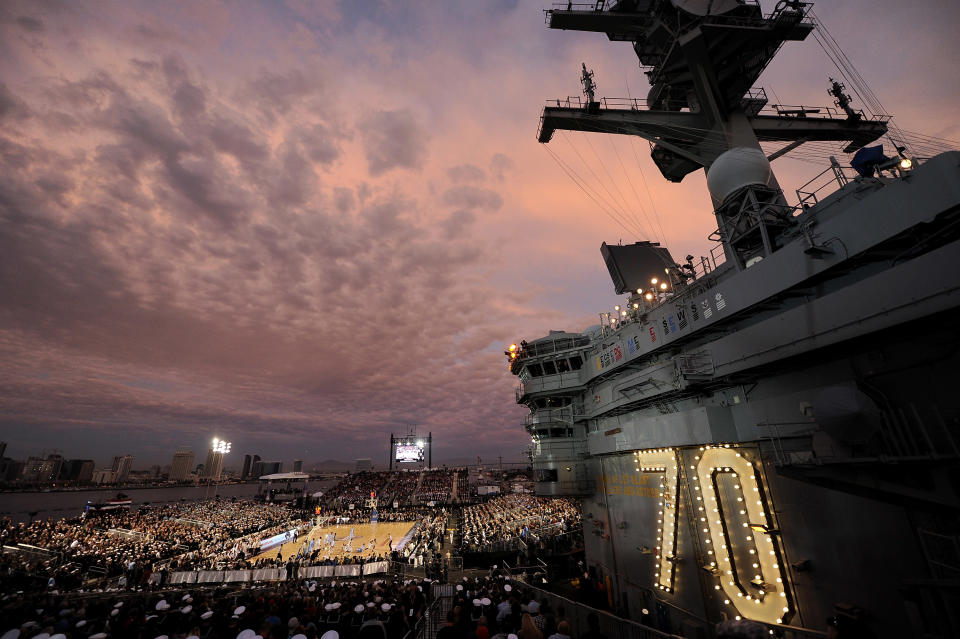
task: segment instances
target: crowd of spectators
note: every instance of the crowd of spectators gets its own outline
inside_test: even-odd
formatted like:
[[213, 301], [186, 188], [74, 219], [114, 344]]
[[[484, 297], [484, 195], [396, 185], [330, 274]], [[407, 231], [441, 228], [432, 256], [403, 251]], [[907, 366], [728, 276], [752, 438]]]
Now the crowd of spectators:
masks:
[[[135, 590], [168, 586], [167, 575], [177, 572], [207, 570], [253, 570], [271, 568], [320, 566], [377, 561], [399, 562], [426, 569], [430, 576], [443, 577], [441, 570], [450, 556], [495, 551], [498, 541], [521, 539], [526, 547], [557, 534], [559, 541], [571, 540], [564, 534], [579, 524], [579, 512], [573, 501], [512, 494], [467, 507], [381, 505], [377, 512], [379, 522], [403, 521], [415, 523], [405, 539], [383, 538], [363, 549], [364, 539], [344, 553], [343, 544], [328, 546], [310, 533], [316, 525], [370, 523], [373, 512], [368, 508], [323, 508], [313, 517], [277, 504], [249, 501], [217, 500], [146, 507], [134, 512], [116, 511], [81, 517], [14, 524], [7, 520], [0, 521], [0, 543], [15, 548], [0, 555], [0, 594], [21, 590], [39, 592], [78, 590], [92, 579], [108, 579], [99, 586]], [[421, 475], [400, 471], [393, 479], [416, 476], [420, 490], [433, 495], [450, 495], [456, 471], [427, 472]], [[287, 532], [299, 543], [299, 551], [291, 558], [289, 549], [262, 552], [262, 541]], [[365, 490], [382, 479], [375, 473], [361, 474], [360, 487]], [[569, 550], [555, 544], [554, 554]]]
[[397, 579], [335, 581], [293, 580], [267, 586], [209, 589], [192, 587], [168, 588], [162, 591], [123, 593], [47, 593], [41, 596], [19, 593], [5, 596], [0, 603], [0, 633], [19, 630], [22, 637], [59, 633], [66, 639], [120, 637], [151, 639], [164, 635], [170, 637], [268, 639], [318, 639], [325, 631], [336, 630], [342, 639], [357, 639], [371, 635], [383, 639], [402, 639], [420, 623], [431, 597], [431, 581], [415, 582]]
[[[15, 524], [7, 520], [0, 521], [0, 542], [7, 546], [26, 545], [33, 548], [0, 556], [0, 575], [4, 580], [3, 592], [12, 587], [54, 586], [65, 589], [78, 588], [85, 578], [122, 576], [126, 587], [134, 588], [148, 582], [153, 573], [203, 569], [232, 570], [283, 567], [288, 559], [260, 552], [262, 540], [291, 530], [304, 537], [297, 560], [300, 565], [309, 566], [355, 561], [349, 553], [331, 552], [319, 543], [307, 543], [307, 534], [315, 523], [280, 505], [258, 502], [217, 500], [205, 502], [167, 505], [130, 512], [119, 511], [93, 516]], [[528, 543], [564, 533], [579, 522], [579, 513], [572, 501], [513, 494], [463, 508], [460, 517], [460, 549], [452, 548], [449, 513], [444, 507], [380, 507], [379, 521], [417, 521], [410, 542], [401, 547], [400, 539], [368, 549], [364, 561], [385, 560], [399, 561], [420, 567], [438, 563], [442, 557], [456, 551], [483, 552], [506, 540], [521, 539]], [[324, 509], [324, 523], [370, 522], [370, 509]], [[451, 478], [452, 470], [429, 474], [429, 491], [440, 491], [440, 478]], [[377, 481], [369, 475], [363, 481]]]
[[562, 498], [550, 498], [521, 494], [512, 494], [493, 498], [485, 503], [464, 507], [461, 518], [461, 545], [472, 552], [485, 550], [502, 542], [517, 539], [538, 538], [562, 534], [579, 525], [580, 519], [579, 508], [573, 500]]
[[215, 501], [177, 504], [131, 511], [118, 511], [58, 520], [44, 520], [15, 524], [6, 519], [0, 521], [0, 543], [6, 546], [22, 546], [25, 550], [4, 553], [0, 558], [0, 573], [4, 592], [15, 584], [22, 586], [39, 583], [62, 588], [78, 587], [83, 579], [92, 576], [124, 576], [132, 585], [149, 579], [151, 573], [163, 561], [174, 557], [193, 559], [216, 557], [235, 549], [245, 536], [260, 539], [257, 534], [296, 526], [302, 519], [282, 506], [250, 501]]
[[[482, 639], [515, 637], [519, 639], [572, 639], [571, 625], [562, 606], [552, 608], [549, 599], [538, 600], [532, 591], [507, 577], [493, 577], [465, 578], [456, 584], [451, 609], [446, 618], [446, 624], [437, 634], [437, 639]], [[605, 639], [599, 632], [594, 632], [598, 619], [587, 619], [591, 630], [582, 635], [580, 639]]]
[[448, 514], [445, 509], [441, 509], [432, 516], [428, 516], [421, 521], [415, 530], [410, 542], [403, 547], [393, 559], [407, 562], [416, 566], [424, 566], [434, 563], [439, 560], [447, 542], [446, 537], [446, 531], [448, 523]]
[[469, 494], [469, 487], [466, 469], [453, 469], [374, 471], [364, 471], [347, 475], [324, 494], [324, 502], [329, 509], [342, 509], [353, 503], [356, 508], [363, 507], [374, 492], [380, 506], [388, 505], [396, 502], [401, 505], [421, 505], [433, 502], [440, 504], [450, 504], [454, 499], [454, 483], [457, 482], [457, 495], [464, 500]]
[[385, 495], [385, 502], [391, 503], [394, 501], [401, 503], [408, 503], [414, 493], [419, 482], [420, 474], [419, 470], [403, 470], [401, 471], [393, 471], [393, 478]]
[[414, 498], [418, 503], [427, 503], [432, 501], [436, 503], [449, 503], [452, 498], [454, 471], [445, 469], [440, 470], [429, 470], [423, 472], [419, 487]]
[[384, 489], [397, 479], [393, 472], [362, 471], [348, 475], [327, 491], [324, 497], [324, 501], [328, 507], [336, 509], [345, 508], [351, 503], [361, 507], [370, 497], [371, 493], [376, 493], [378, 499], [389, 499]]
[[[417, 630], [436, 594], [437, 581], [429, 580], [394, 579], [330, 580], [293, 579], [275, 584], [209, 588], [184, 585], [151, 591], [96, 593], [46, 591], [41, 594], [9, 593], [0, 600], [0, 633], [19, 630], [22, 637], [60, 633], [64, 639], [103, 639], [107, 637], [129, 637], [133, 639], [153, 639], [160, 636], [203, 639], [225, 637], [243, 639], [319, 639], [326, 631], [335, 630], [341, 639], [402, 639]], [[551, 609], [548, 600], [537, 601], [530, 590], [504, 576], [493, 577], [462, 578], [446, 590], [453, 595], [446, 624], [437, 635], [437, 639], [486, 639], [513, 634], [522, 639], [571, 639], [564, 608]]]

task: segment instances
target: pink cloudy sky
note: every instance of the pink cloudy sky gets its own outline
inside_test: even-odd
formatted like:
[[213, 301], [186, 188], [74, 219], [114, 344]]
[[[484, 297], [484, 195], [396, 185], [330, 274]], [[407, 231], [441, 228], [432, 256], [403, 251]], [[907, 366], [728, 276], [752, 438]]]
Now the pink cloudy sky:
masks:
[[[177, 445], [202, 449], [214, 434], [233, 440], [235, 452], [286, 460], [370, 457], [386, 462], [388, 435], [414, 423], [435, 436], [435, 461], [471, 457], [519, 459], [527, 441], [501, 350], [513, 340], [537, 338], [550, 329], [583, 329], [617, 302], [598, 251], [601, 242], [664, 239], [676, 256], [705, 254], [714, 224], [701, 172], [674, 186], [661, 180], [642, 141], [559, 135], [550, 147], [572, 166], [589, 161], [579, 172], [599, 190], [619, 188], [627, 223], [613, 221], [571, 182], [534, 138], [544, 99], [577, 94], [580, 62], [594, 69], [601, 96], [645, 95], [647, 87], [630, 47], [599, 35], [549, 31], [538, 2], [287, 2], [2, 2], [0, 9], [0, 435], [15, 459], [59, 449], [68, 457], [92, 457], [104, 464], [112, 454], [132, 452], [136, 467], [167, 462]], [[956, 2], [823, 2], [818, 11], [903, 129], [955, 139], [958, 73]], [[815, 42], [789, 44], [761, 80], [783, 103], [826, 104], [826, 77], [834, 70]], [[780, 159], [775, 165], [785, 186], [796, 186], [821, 168], [808, 162]]]

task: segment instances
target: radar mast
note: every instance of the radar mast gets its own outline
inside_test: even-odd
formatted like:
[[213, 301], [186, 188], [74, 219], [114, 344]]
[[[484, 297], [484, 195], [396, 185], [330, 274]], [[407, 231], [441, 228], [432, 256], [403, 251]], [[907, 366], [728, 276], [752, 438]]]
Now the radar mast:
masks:
[[[888, 132], [886, 119], [866, 117], [851, 107], [841, 88], [832, 92], [847, 117], [835, 117], [832, 111], [819, 118], [817, 111], [765, 110], [767, 99], [764, 90], [750, 88], [786, 41], [803, 41], [816, 26], [807, 16], [811, 3], [794, 0], [780, 1], [771, 13], [764, 16], [758, 4], [736, 0], [624, 0], [608, 7], [605, 2], [585, 8], [570, 4], [565, 8], [546, 11], [550, 28], [605, 33], [610, 40], [631, 42], [651, 86], [646, 100], [596, 100], [594, 76], [583, 63], [581, 77], [587, 104], [560, 103], [544, 107], [538, 139], [547, 144], [556, 129], [639, 136], [651, 142], [651, 158], [668, 181], [679, 182], [688, 174], [701, 168], [709, 171], [720, 157], [736, 148], [740, 162], [746, 158], [755, 173], [763, 173], [761, 158], [766, 161], [766, 176], [754, 183], [737, 185], [733, 190], [710, 191], [726, 256], [741, 270], [752, 260], [765, 257], [778, 248], [780, 234], [792, 225], [792, 208], [787, 205], [767, 162], [809, 141], [848, 141], [845, 152], [853, 152]], [[759, 142], [786, 142], [786, 146], [767, 158]], [[730, 186], [730, 180], [716, 180], [723, 186]]]

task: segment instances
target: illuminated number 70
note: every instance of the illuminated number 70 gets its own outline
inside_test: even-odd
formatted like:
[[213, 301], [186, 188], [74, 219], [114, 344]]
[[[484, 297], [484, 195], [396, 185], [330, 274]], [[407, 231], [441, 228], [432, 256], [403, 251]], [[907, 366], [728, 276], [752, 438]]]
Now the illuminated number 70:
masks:
[[[694, 513], [707, 553], [706, 568], [720, 579], [715, 589], [725, 594], [724, 604], [733, 606], [745, 618], [778, 625], [794, 614], [795, 608], [787, 586], [788, 577], [770, 514], [762, 481], [753, 464], [735, 448], [724, 446], [702, 446], [691, 467], [690, 482], [695, 494]], [[655, 582], [658, 589], [673, 593], [677, 529], [679, 484], [678, 455], [671, 449], [653, 449], [635, 453], [637, 471], [662, 473], [658, 514], [657, 561], [655, 568]], [[739, 562], [733, 551], [734, 545], [732, 535], [742, 531], [744, 557]], [[727, 481], [736, 501], [724, 504], [720, 481]]]

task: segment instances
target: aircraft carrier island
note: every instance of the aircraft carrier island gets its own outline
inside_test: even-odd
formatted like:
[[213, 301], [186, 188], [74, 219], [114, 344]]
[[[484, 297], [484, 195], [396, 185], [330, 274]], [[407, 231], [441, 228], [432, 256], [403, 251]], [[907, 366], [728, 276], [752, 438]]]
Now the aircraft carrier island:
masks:
[[[666, 247], [648, 241], [599, 247], [621, 304], [583, 332], [555, 331], [508, 347], [509, 370], [519, 378], [515, 401], [527, 407], [537, 494], [582, 498], [588, 576], [605, 584], [612, 608], [656, 627], [684, 628], [686, 636], [706, 636], [721, 619], [759, 621], [779, 636], [825, 636], [831, 625], [869, 628], [879, 637], [960, 637], [958, 458], [960, 454], [957, 306], [960, 302], [960, 152], [923, 157], [904, 140], [888, 116], [856, 107], [845, 85], [858, 79], [824, 79], [835, 106], [819, 109], [773, 106], [753, 83], [784, 43], [805, 39], [820, 28], [808, 2], [781, 2], [767, 15], [754, 2], [628, 1], [585, 6], [564, 3], [546, 14], [550, 28], [598, 32], [613, 41], [630, 41], [652, 86], [646, 100], [619, 102], [598, 97], [592, 72], [582, 67], [583, 97], [549, 101], [540, 121], [539, 140], [546, 144], [559, 129], [645, 138], [663, 178], [676, 182], [703, 168], [716, 221], [717, 249], [706, 256], [676, 259]], [[769, 162], [817, 140], [845, 143], [841, 157], [823, 157], [823, 172], [795, 195], [783, 193]]]

